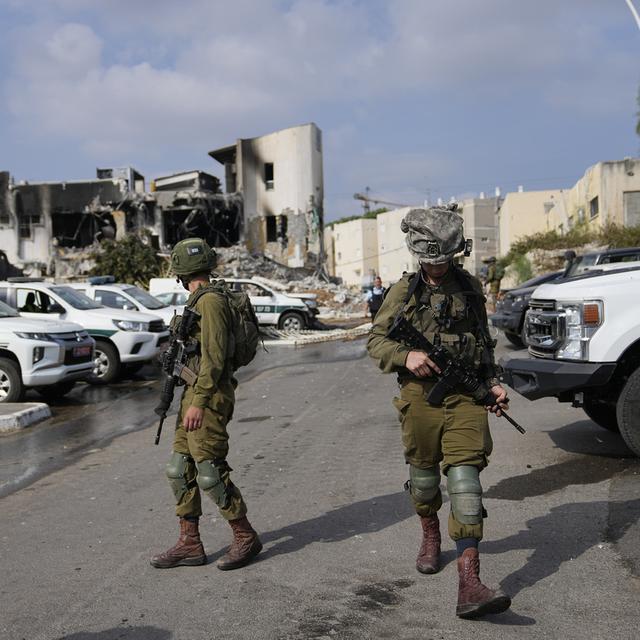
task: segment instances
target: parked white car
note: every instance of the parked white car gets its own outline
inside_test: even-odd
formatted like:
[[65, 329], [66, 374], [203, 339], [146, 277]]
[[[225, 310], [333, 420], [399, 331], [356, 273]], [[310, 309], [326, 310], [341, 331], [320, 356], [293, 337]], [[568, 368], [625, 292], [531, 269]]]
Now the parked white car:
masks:
[[99, 304], [68, 285], [58, 285], [35, 279], [19, 277], [0, 282], [0, 299], [27, 318], [63, 320], [75, 322], [82, 326], [95, 341], [94, 369], [89, 381], [94, 384], [106, 384], [115, 380], [125, 367], [132, 371], [157, 357], [162, 347], [169, 339], [169, 332], [163, 320], [157, 316], [124, 310], [111, 309]]
[[178, 307], [165, 303], [138, 286], [124, 283], [116, 283], [112, 276], [90, 277], [85, 283], [69, 283], [70, 286], [79, 291], [98, 303], [107, 307], [147, 313], [160, 317], [166, 325], [169, 325], [174, 315], [181, 311]]
[[[279, 329], [292, 330], [298, 330], [313, 327], [315, 316], [318, 312], [315, 294], [287, 294], [279, 292], [262, 282], [250, 279], [223, 278], [232, 290], [245, 291], [249, 296], [260, 325], [276, 325]], [[154, 278], [150, 280], [150, 294], [169, 305], [183, 306], [190, 294], [173, 278]]]
[[63, 396], [72, 389], [76, 381], [85, 379], [92, 374], [94, 341], [82, 327], [75, 323], [25, 318], [5, 303], [0, 302], [0, 402], [20, 402], [26, 388], [34, 388], [46, 398]]

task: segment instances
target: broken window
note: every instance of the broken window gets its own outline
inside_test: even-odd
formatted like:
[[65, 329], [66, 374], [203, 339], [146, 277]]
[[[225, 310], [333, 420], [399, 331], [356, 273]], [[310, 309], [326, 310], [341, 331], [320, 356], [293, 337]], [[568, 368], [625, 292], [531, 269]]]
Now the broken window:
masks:
[[277, 220], [276, 216], [271, 215], [265, 217], [266, 223], [266, 242], [276, 242], [278, 234], [277, 233]]
[[590, 217], [593, 218], [597, 216], [599, 212], [599, 201], [598, 196], [595, 196], [590, 202]]
[[264, 174], [265, 186], [266, 190], [274, 190], [274, 163], [264, 163]]

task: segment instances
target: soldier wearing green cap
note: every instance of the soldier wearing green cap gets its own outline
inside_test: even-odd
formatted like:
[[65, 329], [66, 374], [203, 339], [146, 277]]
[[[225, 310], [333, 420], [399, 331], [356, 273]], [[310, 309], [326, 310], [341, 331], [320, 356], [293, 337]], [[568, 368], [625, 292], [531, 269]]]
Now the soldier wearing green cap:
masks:
[[[384, 373], [397, 373], [400, 390], [394, 401], [401, 424], [405, 459], [409, 467], [408, 488], [422, 527], [422, 538], [416, 562], [416, 569], [425, 575], [439, 571], [441, 537], [438, 512], [442, 505], [441, 472], [446, 476], [451, 508], [448, 521], [449, 534], [457, 547], [459, 580], [457, 615], [466, 619], [507, 610], [511, 599], [501, 591], [487, 588], [480, 582], [478, 544], [482, 537], [484, 511], [479, 473], [487, 464], [492, 448], [486, 409], [496, 413], [507, 406], [506, 392], [499, 384], [493, 353], [494, 344], [489, 334], [482, 287], [479, 281], [453, 263], [454, 256], [464, 250], [467, 256], [471, 248], [463, 236], [463, 221], [454, 205], [447, 208], [411, 209], [401, 222], [408, 248], [421, 265], [418, 273], [405, 274], [400, 281], [391, 287], [375, 319], [368, 341], [368, 350]], [[394, 320], [401, 313], [434, 344], [438, 344], [463, 357], [487, 384], [497, 400], [493, 407], [477, 406], [472, 397], [461, 391], [453, 390], [439, 407], [430, 405], [427, 398], [439, 369], [424, 352], [414, 350], [387, 337]]]
[[224, 556], [217, 561], [217, 567], [223, 570], [236, 569], [248, 563], [263, 549], [259, 537], [247, 519], [247, 507], [238, 488], [230, 480], [231, 469], [226, 461], [229, 448], [227, 426], [233, 415], [236, 383], [230, 360], [231, 313], [228, 300], [209, 279], [216, 264], [216, 254], [201, 238], [189, 238], [176, 244], [171, 255], [171, 267], [180, 282], [191, 294], [186, 303], [200, 315], [191, 337], [198, 343], [198, 349], [188, 366], [198, 374], [194, 384], [186, 386], [181, 400], [174, 439], [172, 456], [165, 470], [175, 497], [180, 525], [179, 538], [175, 546], [151, 558], [151, 564], [158, 569], [206, 564], [206, 557], [199, 533], [199, 518], [201, 514], [201, 491], [213, 499], [223, 517], [231, 526], [233, 537], [231, 545]]

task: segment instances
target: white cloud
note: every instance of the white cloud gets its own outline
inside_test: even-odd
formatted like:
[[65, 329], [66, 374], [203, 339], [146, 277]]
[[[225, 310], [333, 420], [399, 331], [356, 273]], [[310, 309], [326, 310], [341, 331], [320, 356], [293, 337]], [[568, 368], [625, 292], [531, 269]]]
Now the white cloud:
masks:
[[[619, 46], [611, 32], [631, 23], [622, 2], [615, 8], [598, 0], [544, 0], [522, 3], [511, 0], [459, 0], [447, 3], [438, 0], [340, 1], [326, 0], [250, 1], [196, 0], [180, 3], [172, 1], [110, 0], [100, 3], [83, 0], [12, 0], [12, 6], [31, 18], [31, 25], [14, 35], [10, 48], [13, 70], [3, 86], [15, 128], [26, 137], [58, 137], [101, 163], [107, 157], [166, 166], [172, 150], [198, 147], [203, 157], [209, 148], [290, 124], [307, 121], [326, 108], [332, 112], [330, 127], [317, 118], [327, 137], [327, 161], [339, 184], [371, 185], [397, 198], [424, 183], [425, 175], [433, 182], [449, 182], [458, 165], [438, 152], [392, 152], [371, 140], [363, 146], [364, 131], [377, 129], [367, 113], [376, 104], [421, 104], [426, 109], [436, 101], [467, 105], [470, 119], [476, 110], [518, 93], [534, 96], [541, 105], [556, 113], [619, 115], [631, 110], [638, 80], [637, 53]], [[402, 129], [405, 123], [392, 121], [379, 126]]]

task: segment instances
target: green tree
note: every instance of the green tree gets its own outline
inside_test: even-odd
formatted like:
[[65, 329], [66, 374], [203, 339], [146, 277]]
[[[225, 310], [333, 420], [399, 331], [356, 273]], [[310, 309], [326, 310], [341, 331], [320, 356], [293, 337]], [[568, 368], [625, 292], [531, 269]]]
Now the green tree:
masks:
[[154, 249], [137, 235], [129, 234], [122, 239], [117, 241], [108, 240], [101, 243], [91, 256], [95, 263], [90, 275], [113, 275], [117, 282], [138, 283], [147, 286], [150, 278], [159, 276], [161, 274], [163, 262]]

